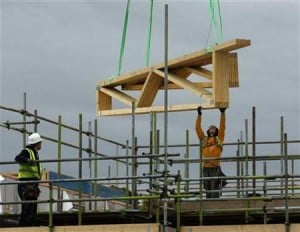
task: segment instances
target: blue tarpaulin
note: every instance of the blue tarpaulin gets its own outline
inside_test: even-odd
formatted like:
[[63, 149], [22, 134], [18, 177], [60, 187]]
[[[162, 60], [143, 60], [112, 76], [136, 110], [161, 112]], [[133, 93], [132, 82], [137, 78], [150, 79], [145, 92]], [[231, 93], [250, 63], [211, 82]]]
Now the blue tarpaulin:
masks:
[[[100, 184], [96, 184], [92, 181], [80, 181], [82, 182], [74, 181], [67, 182], [65, 181], [61, 182], [57, 182], [55, 181], [52, 185], [59, 187], [73, 191], [78, 192], [79, 190], [79, 183], [81, 183], [82, 184], [81, 189], [82, 193], [94, 195], [94, 187], [95, 185], [97, 190], [96, 192], [98, 197], [119, 197], [126, 196], [126, 192], [125, 189], [122, 189], [114, 187], [108, 187]], [[71, 179], [69, 180], [75, 179], [74, 177], [62, 174], [58, 175], [58, 173], [51, 171], [49, 171], [49, 180], [57, 180], [62, 179], [60, 180], [64, 180]]]

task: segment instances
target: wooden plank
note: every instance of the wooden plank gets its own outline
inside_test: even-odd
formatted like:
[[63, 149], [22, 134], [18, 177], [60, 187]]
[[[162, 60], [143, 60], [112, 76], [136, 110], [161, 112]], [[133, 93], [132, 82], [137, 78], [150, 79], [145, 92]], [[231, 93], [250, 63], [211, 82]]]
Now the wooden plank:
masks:
[[[144, 68], [136, 71], [125, 74], [99, 82], [98, 85], [100, 87], [113, 87], [130, 83], [133, 83], [142, 79], [144, 79], [145, 80], [149, 72], [153, 70], [160, 69], [164, 68], [165, 64], [164, 63], [160, 63], [151, 67]], [[205, 50], [201, 50], [190, 54], [185, 55], [181, 57], [173, 58], [169, 60], [168, 65], [169, 69], [176, 69], [184, 67], [192, 63], [194, 65], [205, 65], [211, 63], [211, 57], [212, 57], [211, 53], [210, 53]], [[205, 62], [200, 62], [203, 60]]]
[[[122, 90], [131, 91], [138, 91], [143, 89], [144, 84], [137, 84], [129, 85], [130, 84], [122, 86]], [[173, 83], [168, 83], [168, 88], [169, 90], [174, 89], [182, 89], [184, 88], [180, 87], [177, 85]], [[163, 83], [159, 86], [159, 90], [163, 90], [164, 88]]]
[[100, 87], [116, 87], [114, 86], [122, 85], [128, 83], [133, 83], [142, 79], [146, 79], [146, 78], [148, 74], [151, 70], [151, 68], [147, 67], [130, 73], [118, 76], [111, 78], [108, 80], [101, 81], [98, 85]]
[[148, 76], [146, 81], [141, 91], [140, 95], [136, 104], [136, 107], [147, 107], [151, 106], [159, 89], [162, 84], [163, 80], [160, 76], [152, 72], [148, 74]]
[[185, 79], [187, 78], [192, 74], [190, 70], [189, 70], [185, 67], [178, 69], [169, 69], [170, 72], [174, 73], [174, 74], [179, 76]]
[[2, 232], [49, 232], [49, 228], [45, 226], [40, 226], [42, 227], [12, 227], [4, 228], [6, 227], [0, 228], [0, 230]]
[[235, 39], [218, 45], [212, 46], [212, 51], [215, 52], [227, 52], [242, 48], [250, 45], [251, 44], [250, 40], [240, 39]]
[[87, 232], [85, 231], [94, 232], [100, 232], [98, 231], [105, 232], [159, 232], [160, 230], [160, 226], [157, 222], [152, 224], [124, 224], [104, 225], [91, 225], [71, 226], [59, 226], [54, 228], [54, 232], [70, 232], [68, 231], [77, 232]]
[[214, 93], [215, 105], [218, 107], [228, 107], [229, 99], [229, 81], [228, 72], [229, 74], [228, 67], [228, 53], [226, 52], [213, 52], [213, 65], [214, 63], [213, 70], [213, 88], [215, 92]]
[[[204, 50], [197, 51], [189, 54], [184, 55], [180, 57], [173, 58], [168, 61], [168, 66], [169, 70], [181, 68], [188, 66], [189, 66], [192, 64], [199, 66], [211, 63], [212, 54], [204, 49]], [[155, 69], [160, 69], [164, 68], [165, 64], [164, 63], [158, 64], [160, 65], [155, 66]]]
[[300, 224], [291, 224], [290, 227], [290, 232], [299, 232], [300, 230]]
[[238, 58], [237, 53], [229, 53], [228, 61], [229, 63], [229, 87], [239, 87], [238, 67]]
[[[142, 84], [136, 84], [132, 85], [125, 85], [123, 89], [122, 87], [122, 90], [135, 91], [142, 90], [142, 89], [144, 85]], [[212, 82], [193, 82], [194, 85], [198, 86], [198, 88], [212, 88]], [[167, 88], [169, 89], [167, 90], [173, 90], [184, 89], [184, 88], [177, 85], [173, 83], [169, 83]], [[159, 88], [159, 90], [163, 90], [164, 88], [164, 86], [162, 84]]]
[[[203, 88], [212, 88], [213, 85], [212, 82], [194, 82], [194, 85], [197, 86], [202, 89]], [[212, 94], [210, 91], [209, 94], [205, 94], [203, 95], [207, 95], [211, 96]]]
[[[99, 232], [97, 231], [106, 232], [160, 232], [160, 224], [156, 223], [149, 223], [145, 224], [125, 224], [103, 225], [87, 225], [65, 226], [56, 226], [53, 228], [53, 232], [70, 232], [68, 231], [77, 232], [87, 232], [85, 231], [94, 232]], [[21, 227], [1, 228], [0, 231], [3, 232], [48, 232], [49, 228], [45, 226], [40, 226], [42, 227]]]
[[[194, 52], [177, 58], [171, 59], [169, 60], [168, 65], [169, 69], [182, 67], [185, 66], [197, 65], [200, 66], [204, 65], [211, 64], [212, 53], [206, 49], [202, 49], [204, 50]], [[240, 39], [233, 39], [235, 40], [228, 41], [218, 45], [212, 46], [212, 51], [227, 51], [227, 52], [241, 48], [245, 47], [250, 45], [250, 40]], [[161, 64], [153, 67], [157, 69], [164, 67], [164, 63]]]
[[257, 224], [253, 225], [229, 225], [209, 226], [182, 226], [180, 232], [285, 232], [285, 225], [283, 224]]
[[96, 93], [97, 110], [99, 111], [102, 110], [111, 110], [112, 108], [112, 97], [103, 92], [99, 90]]
[[[198, 103], [194, 104], [174, 105], [169, 105], [167, 108], [168, 112], [188, 111], [194, 110], [198, 109], [196, 108], [201, 104]], [[133, 112], [131, 108], [127, 108], [125, 109], [121, 109], [107, 110], [99, 111], [98, 114], [104, 116], [110, 116], [125, 115], [129, 115]], [[156, 112], [161, 113], [159, 112], [164, 112], [164, 106], [153, 106], [149, 107], [144, 107], [136, 108], [135, 110], [135, 114], [143, 114], [151, 112]], [[217, 108], [212, 104], [201, 103], [202, 108], [205, 109], [212, 109]]]
[[134, 101], [135, 103], [136, 99], [116, 89], [112, 88], [105, 88], [101, 87], [99, 91], [117, 99], [127, 105], [131, 106]]
[[[161, 226], [158, 224], [122, 224], [118, 225], [116, 224], [114, 225], [98, 225], [64, 226], [56, 226], [53, 228], [53, 232], [70, 232], [68, 231], [77, 232], [86, 232], [84, 231], [94, 232], [98, 231], [105, 232], [159, 232]], [[207, 226], [183, 226], [180, 228], [180, 232], [286, 232], [285, 224], [254, 224], [252, 225], [229, 225]], [[0, 229], [1, 232], [48, 232], [49, 228], [45, 226], [39, 227], [4, 227]], [[295, 224], [291, 223], [290, 226], [290, 232], [299, 232], [300, 224]]]
[[195, 74], [206, 78], [210, 80], [212, 80], [212, 72], [209, 70], [205, 69], [201, 67], [188, 67], [187, 69], [191, 72]]
[[[57, 226], [53, 227], [53, 232], [70, 232], [68, 231], [77, 232], [86, 232], [84, 231], [94, 232], [98, 231], [105, 232], [159, 232], [161, 225], [152, 223], [154, 224], [133, 224], [97, 225]], [[180, 232], [286, 232], [285, 224], [254, 224], [252, 225], [229, 225], [207, 226], [183, 226], [180, 228]], [[4, 227], [0, 229], [1, 232], [48, 232], [49, 228], [45, 226], [39, 227]], [[299, 232], [300, 224], [295, 224], [291, 223], [290, 226], [290, 232]]]
[[[211, 94], [210, 92], [202, 88], [200, 88], [196, 85], [190, 81], [186, 79], [180, 78], [180, 77], [175, 75], [171, 73], [168, 73], [168, 80], [183, 88], [188, 90], [193, 93], [201, 97], [203, 95], [207, 95]], [[159, 70], [155, 70], [154, 72], [162, 77], [164, 77], [165, 73]]]

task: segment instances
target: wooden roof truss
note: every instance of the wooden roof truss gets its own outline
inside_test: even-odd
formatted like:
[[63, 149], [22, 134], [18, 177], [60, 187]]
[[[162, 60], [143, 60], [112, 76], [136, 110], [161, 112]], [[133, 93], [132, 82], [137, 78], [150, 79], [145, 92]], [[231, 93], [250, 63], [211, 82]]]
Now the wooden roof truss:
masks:
[[[199, 102], [191, 104], [169, 105], [167, 111], [179, 111], [194, 110], [200, 105], [204, 108], [216, 108], [229, 106], [229, 88], [239, 87], [238, 66], [238, 60], [237, 53], [231, 51], [250, 45], [250, 40], [236, 39], [211, 47], [210, 51], [206, 50], [199, 51], [176, 58], [174, 58], [168, 61], [168, 90], [183, 89], [199, 97]], [[164, 69], [164, 64], [158, 64], [127, 74], [121, 75], [111, 79], [98, 83], [97, 88], [97, 113], [100, 115], [128, 115], [132, 113], [132, 106], [134, 102], [136, 114], [148, 113], [152, 111], [160, 112], [164, 111], [164, 106], [154, 106], [153, 103], [159, 91], [164, 89], [164, 80], [165, 76]], [[113, 109], [113, 99], [121, 102], [127, 106], [127, 108]], [[192, 81], [188, 79], [193, 75], [199, 77], [199, 81]], [[132, 96], [131, 92], [138, 92], [138, 96]]]

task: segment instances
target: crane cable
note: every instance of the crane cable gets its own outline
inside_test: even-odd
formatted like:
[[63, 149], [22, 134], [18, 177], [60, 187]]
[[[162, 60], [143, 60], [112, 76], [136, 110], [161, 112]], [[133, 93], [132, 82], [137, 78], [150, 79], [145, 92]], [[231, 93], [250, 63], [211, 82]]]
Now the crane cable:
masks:
[[123, 30], [121, 42], [120, 51], [118, 66], [118, 69], [117, 74], [119, 75], [121, 74], [123, 58], [124, 54], [124, 50], [126, 39], [127, 28], [128, 22], [129, 12], [130, 4], [130, 0], [128, 0], [127, 3], [126, 11], [125, 16]]
[[153, 0], [150, 0], [149, 17], [148, 31], [147, 40], [146, 57], [146, 64], [147, 68], [149, 65], [150, 53], [151, 43], [152, 31], [152, 27], [153, 11]]
[[[220, 4], [219, 0], [210, 0], [210, 5], [211, 25], [213, 32], [214, 41], [214, 45], [218, 44], [224, 40], [222, 21], [221, 14]], [[125, 15], [123, 29], [120, 50], [117, 75], [120, 75], [122, 70], [122, 66], [125, 46], [128, 22], [130, 5], [130, 0], [127, 0], [126, 12]], [[150, 4], [149, 16], [148, 33], [147, 38], [146, 59], [146, 66], [149, 66], [150, 54], [151, 43], [152, 31], [153, 9], [153, 0], [149, 0]]]
[[[117, 74], [120, 75], [122, 71], [122, 67], [124, 52], [125, 47], [127, 30], [129, 15], [130, 4], [130, 0], [128, 0], [127, 3], [126, 11], [124, 21], [122, 37], [121, 42], [119, 60], [118, 65], [118, 69]], [[153, 9], [153, 0], [150, 0], [149, 20], [147, 38], [146, 57], [146, 66], [149, 66], [150, 55], [151, 41], [152, 33], [152, 29]]]

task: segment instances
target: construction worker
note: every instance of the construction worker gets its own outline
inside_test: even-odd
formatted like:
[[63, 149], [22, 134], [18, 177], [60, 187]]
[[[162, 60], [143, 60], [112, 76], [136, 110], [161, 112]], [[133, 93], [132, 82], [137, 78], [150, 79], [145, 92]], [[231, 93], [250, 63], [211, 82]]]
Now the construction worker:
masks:
[[38, 152], [41, 148], [42, 140], [41, 136], [37, 133], [32, 133], [28, 138], [28, 143], [24, 149], [15, 157], [15, 161], [19, 163], [18, 179], [24, 183], [18, 183], [18, 193], [20, 198], [23, 202], [22, 203], [21, 213], [19, 221], [19, 226], [34, 226], [36, 221], [37, 213], [37, 203], [27, 203], [26, 200], [37, 200], [41, 189], [38, 188], [38, 183], [29, 183], [26, 181], [37, 181], [41, 179], [43, 169], [39, 161], [39, 156]]
[[[223, 144], [225, 133], [225, 112], [226, 108], [221, 108], [219, 109], [221, 113], [220, 120], [219, 129], [214, 125], [209, 126], [209, 127], [205, 134], [203, 130], [201, 125], [202, 119], [202, 108], [198, 106], [197, 110], [198, 116], [197, 116], [195, 128], [197, 135], [201, 142], [202, 155], [204, 159], [203, 164], [203, 177], [216, 177], [225, 175], [221, 172], [220, 164], [220, 160], [217, 158], [220, 158], [222, 152]], [[222, 187], [228, 183], [220, 181], [216, 178], [212, 179], [206, 179], [204, 182], [204, 187], [206, 191], [206, 198], [219, 198], [221, 195], [221, 191]], [[215, 158], [217, 159], [210, 159]]]

